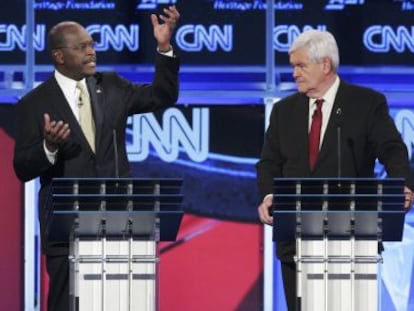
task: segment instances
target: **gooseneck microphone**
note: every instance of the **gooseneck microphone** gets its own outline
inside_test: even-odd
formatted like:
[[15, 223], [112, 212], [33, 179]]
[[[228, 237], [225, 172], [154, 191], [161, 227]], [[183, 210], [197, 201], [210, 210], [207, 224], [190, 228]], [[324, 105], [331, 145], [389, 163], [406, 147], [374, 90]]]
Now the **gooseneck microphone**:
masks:
[[115, 178], [119, 178], [119, 172], [118, 155], [118, 149], [116, 135], [116, 129], [113, 129], [113, 144], [114, 152], [115, 170]]
[[347, 143], [349, 147], [351, 154], [352, 163], [355, 173], [356, 177], [358, 178], [360, 175], [359, 170], [358, 172], [357, 162], [355, 154], [355, 148], [353, 139], [350, 137], [347, 138]]
[[[341, 135], [342, 120], [341, 116], [342, 114], [342, 110], [340, 107], [336, 109], [335, 113], [337, 121], [337, 176], [338, 180], [342, 177], [342, 173], [341, 169], [342, 165], [342, 157], [341, 152], [342, 154], [341, 146], [341, 139], [342, 133]], [[341, 184], [339, 180], [338, 185], [340, 188]]]

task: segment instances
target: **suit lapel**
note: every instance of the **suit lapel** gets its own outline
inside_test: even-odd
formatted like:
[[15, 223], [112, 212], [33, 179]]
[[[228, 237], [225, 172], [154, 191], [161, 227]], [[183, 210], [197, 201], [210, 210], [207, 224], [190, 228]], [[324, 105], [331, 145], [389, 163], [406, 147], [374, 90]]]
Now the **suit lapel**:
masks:
[[[309, 100], [307, 97], [303, 96], [299, 102], [299, 106], [297, 107], [298, 111], [297, 113], [299, 117], [299, 124], [295, 125], [298, 129], [301, 141], [308, 141], [308, 125], [309, 119], [308, 121], [309, 115]], [[307, 153], [308, 147], [308, 143], [305, 143], [303, 147], [306, 151]]]
[[92, 151], [86, 138], [71, 108], [58, 84], [55, 78], [50, 78], [50, 93], [49, 99], [51, 103], [54, 114], [50, 117], [57, 121], [61, 120], [68, 123], [71, 133], [71, 137], [77, 137], [79, 138], [78, 142], [82, 144], [83, 148], [87, 148]]
[[78, 122], [73, 112], [62, 91], [57, 83], [56, 79], [52, 78], [51, 80], [50, 87], [49, 99], [52, 106], [53, 106], [53, 110], [55, 114], [52, 118], [57, 121], [62, 120], [67, 123], [68, 123], [72, 133], [74, 133], [78, 136], [82, 136], [83, 134]]
[[[308, 140], [309, 106], [309, 101], [308, 97], [301, 95], [300, 99], [296, 102], [297, 104], [295, 115], [297, 116], [298, 123], [293, 125], [297, 132], [292, 139], [292, 143], [298, 145], [298, 155], [300, 158], [300, 162], [303, 169], [302, 170], [308, 169], [310, 171], [309, 165], [308, 146]], [[298, 144], [298, 142], [305, 142], [302, 144]]]

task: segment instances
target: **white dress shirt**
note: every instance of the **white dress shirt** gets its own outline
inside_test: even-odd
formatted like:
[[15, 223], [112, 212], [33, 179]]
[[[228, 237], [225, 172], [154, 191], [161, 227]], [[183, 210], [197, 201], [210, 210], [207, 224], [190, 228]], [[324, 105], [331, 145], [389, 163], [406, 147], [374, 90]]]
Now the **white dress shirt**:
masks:
[[325, 94], [320, 98], [309, 98], [309, 105], [308, 128], [309, 132], [311, 127], [312, 121], [312, 117], [316, 109], [316, 103], [315, 103], [317, 99], [324, 99], [322, 106], [322, 123], [321, 127], [320, 146], [322, 145], [323, 140], [326, 130], [327, 126], [332, 110], [335, 98], [340, 82], [338, 75], [335, 80], [335, 81]]

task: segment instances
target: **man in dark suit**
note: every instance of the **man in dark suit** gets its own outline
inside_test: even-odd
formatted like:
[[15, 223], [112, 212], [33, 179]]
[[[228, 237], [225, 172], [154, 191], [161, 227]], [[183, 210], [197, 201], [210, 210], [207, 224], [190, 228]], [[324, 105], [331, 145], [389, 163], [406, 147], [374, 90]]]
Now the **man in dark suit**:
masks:
[[[14, 157], [14, 168], [19, 179], [24, 182], [40, 176], [41, 188], [39, 192], [39, 213], [42, 241], [42, 250], [46, 255], [46, 264], [50, 279], [49, 288], [48, 311], [63, 311], [69, 308], [68, 244], [49, 242], [45, 226], [44, 198], [48, 195], [51, 179], [57, 177], [131, 177], [125, 146], [125, 134], [127, 118], [131, 114], [148, 112], [174, 105], [178, 97], [178, 82], [179, 60], [175, 55], [170, 44], [171, 37], [180, 15], [174, 5], [164, 9], [164, 15], [159, 15], [160, 23], [156, 15], [151, 16], [154, 36], [158, 43], [155, 59], [155, 73], [152, 84], [134, 84], [124, 79], [115, 73], [97, 73], [94, 42], [86, 29], [76, 22], [61, 22], [51, 29], [48, 36], [48, 43], [55, 68], [53, 76], [23, 97], [17, 105], [16, 139]], [[88, 103], [93, 116], [88, 118], [92, 136], [87, 138], [88, 134], [79, 123], [80, 114], [79, 97]], [[114, 141], [116, 141], [118, 151], [115, 151]]]
[[[272, 225], [271, 208], [273, 201], [272, 190], [274, 178], [337, 177], [339, 164], [337, 153], [337, 127], [341, 126], [341, 177], [374, 177], [374, 166], [377, 159], [384, 165], [389, 177], [401, 177], [406, 179], [405, 195], [406, 199], [405, 208], [410, 208], [413, 200], [412, 185], [410, 178], [409, 163], [407, 149], [389, 114], [386, 99], [383, 95], [371, 89], [349, 84], [340, 79], [337, 73], [339, 62], [339, 55], [335, 38], [328, 32], [312, 30], [303, 33], [297, 37], [289, 51], [289, 57], [298, 92], [277, 102], [272, 111], [260, 159], [257, 165], [257, 177], [260, 193], [263, 199], [258, 208], [259, 219], [265, 224]], [[283, 281], [289, 311], [295, 311], [296, 291], [295, 264], [293, 260], [295, 253], [295, 241], [278, 243], [276, 253], [281, 262]], [[319, 128], [315, 157], [308, 154], [312, 144], [309, 134], [314, 132], [312, 122], [319, 113]]]

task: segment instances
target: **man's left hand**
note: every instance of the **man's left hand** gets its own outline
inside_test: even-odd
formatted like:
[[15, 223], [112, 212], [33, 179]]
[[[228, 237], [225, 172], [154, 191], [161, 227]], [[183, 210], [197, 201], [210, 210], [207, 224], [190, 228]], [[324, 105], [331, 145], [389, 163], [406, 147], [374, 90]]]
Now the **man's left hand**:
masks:
[[175, 6], [170, 6], [164, 9], [164, 15], [159, 15], [159, 19], [165, 23], [160, 24], [156, 15], [154, 14], [151, 15], [151, 21], [152, 21], [154, 37], [155, 37], [158, 43], [158, 48], [160, 52], [165, 52], [171, 49], [170, 42], [173, 32], [180, 17], [179, 13]]
[[410, 188], [406, 187], [404, 189], [405, 200], [404, 205], [405, 210], [408, 211], [411, 209], [413, 203], [414, 197], [413, 191]]

